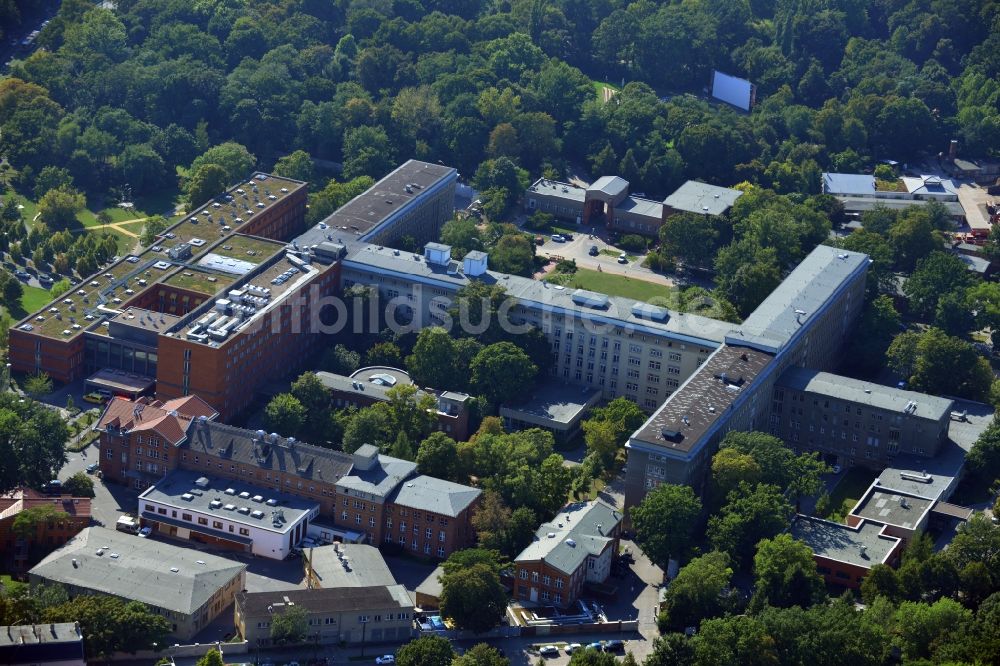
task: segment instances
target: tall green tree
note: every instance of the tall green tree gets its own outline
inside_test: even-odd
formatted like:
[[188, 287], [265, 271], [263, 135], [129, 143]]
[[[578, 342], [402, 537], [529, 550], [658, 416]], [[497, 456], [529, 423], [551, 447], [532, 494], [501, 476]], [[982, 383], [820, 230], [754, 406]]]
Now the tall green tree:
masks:
[[402, 646], [396, 653], [396, 663], [400, 666], [451, 666], [455, 655], [450, 642], [446, 638], [439, 636], [422, 636]]
[[642, 548], [644, 553], [654, 562], [666, 570], [670, 558], [679, 559], [683, 557], [691, 539], [693, 529], [701, 510], [701, 503], [690, 487], [670, 484], [661, 484], [649, 492], [639, 505], [631, 508], [631, 519], [636, 535], [637, 542]]
[[816, 565], [811, 548], [786, 534], [780, 534], [772, 539], [764, 539], [757, 544], [757, 549], [754, 559], [754, 570], [757, 594], [771, 606], [780, 607], [798, 606], [807, 607], [824, 599], [826, 595], [824, 582], [817, 572]]
[[733, 599], [729, 596], [731, 578], [733, 573], [728, 555], [718, 551], [713, 551], [699, 557], [694, 558], [678, 571], [677, 575], [665, 590], [662, 614], [659, 618], [662, 630], [669, 628], [681, 631], [691, 626], [697, 627], [704, 619], [720, 616], [731, 606]]
[[532, 384], [538, 368], [522, 350], [510, 342], [498, 342], [482, 349], [473, 359], [470, 365], [471, 383], [475, 390], [495, 405], [523, 396]]
[[500, 580], [498, 572], [487, 564], [475, 564], [470, 567], [444, 574], [441, 578], [442, 589], [440, 601], [441, 614], [451, 619], [458, 628], [471, 630], [476, 633], [482, 633], [496, 626], [505, 615], [508, 600], [506, 591]]
[[727, 553], [738, 563], [746, 562], [753, 553], [756, 545], [761, 539], [772, 538], [785, 529], [792, 514], [792, 508], [778, 486], [762, 484], [752, 487], [742, 483], [737, 490], [732, 493], [720, 512], [709, 519], [708, 536], [712, 546]]

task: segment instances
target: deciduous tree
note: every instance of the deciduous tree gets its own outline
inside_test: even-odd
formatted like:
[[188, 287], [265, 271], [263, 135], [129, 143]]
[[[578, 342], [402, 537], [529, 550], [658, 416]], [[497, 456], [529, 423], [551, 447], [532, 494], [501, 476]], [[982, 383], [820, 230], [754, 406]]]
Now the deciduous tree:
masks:
[[670, 558], [679, 559], [683, 556], [692, 536], [692, 531], [701, 510], [701, 503], [690, 487], [670, 484], [661, 484], [649, 492], [640, 504], [631, 509], [631, 518], [636, 534], [636, 539], [646, 555], [654, 562], [666, 570]]

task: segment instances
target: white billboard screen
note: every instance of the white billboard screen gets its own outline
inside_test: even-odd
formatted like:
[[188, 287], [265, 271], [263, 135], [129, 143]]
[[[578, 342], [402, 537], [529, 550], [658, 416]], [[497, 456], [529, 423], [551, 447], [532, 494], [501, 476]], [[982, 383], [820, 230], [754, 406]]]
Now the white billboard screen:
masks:
[[753, 102], [754, 92], [754, 85], [747, 80], [731, 76], [715, 70], [713, 76], [711, 96], [715, 98], [744, 110], [749, 110]]

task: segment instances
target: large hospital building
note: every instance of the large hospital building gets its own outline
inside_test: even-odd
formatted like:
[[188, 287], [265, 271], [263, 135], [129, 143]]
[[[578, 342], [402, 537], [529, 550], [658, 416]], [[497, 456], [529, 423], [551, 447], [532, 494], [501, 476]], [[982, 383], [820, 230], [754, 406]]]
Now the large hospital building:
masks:
[[[18, 324], [10, 332], [11, 361], [16, 372], [42, 371], [63, 382], [81, 379], [125, 397], [154, 393], [161, 402], [199, 395], [225, 421], [244, 410], [262, 384], [300, 368], [311, 351], [328, 342], [309, 322], [326, 321], [324, 298], [356, 285], [374, 288], [383, 303], [395, 303], [399, 317], [415, 328], [448, 323], [447, 306], [461, 287], [476, 282], [501, 286], [512, 299], [507, 316], [512, 325], [537, 327], [549, 341], [553, 361], [549, 381], [570, 385], [605, 399], [628, 396], [652, 415], [629, 439], [625, 505], [638, 503], [649, 489], [664, 481], [699, 486], [713, 452], [726, 431], [753, 429], [772, 432], [801, 450], [818, 450], [830, 463], [884, 465], [898, 452], [932, 456], [947, 434], [948, 402], [877, 386], [859, 386], [824, 372], [832, 369], [863, 305], [868, 258], [861, 254], [819, 245], [744, 322], [735, 325], [700, 315], [681, 313], [662, 303], [642, 302], [491, 271], [486, 253], [473, 251], [459, 261], [436, 239], [453, 212], [457, 173], [452, 168], [409, 160], [321, 223], [305, 227], [305, 184], [258, 173], [174, 225], [139, 255], [128, 256]], [[689, 185], [677, 207], [727, 209], [738, 195]], [[602, 181], [591, 198], [601, 203], [604, 189], [620, 196], [624, 184]], [[421, 253], [398, 249], [405, 236], [423, 246]], [[895, 434], [876, 432], [871, 424], [884, 418]], [[544, 210], [537, 188], [531, 195]], [[575, 193], [557, 191], [557, 200]]]

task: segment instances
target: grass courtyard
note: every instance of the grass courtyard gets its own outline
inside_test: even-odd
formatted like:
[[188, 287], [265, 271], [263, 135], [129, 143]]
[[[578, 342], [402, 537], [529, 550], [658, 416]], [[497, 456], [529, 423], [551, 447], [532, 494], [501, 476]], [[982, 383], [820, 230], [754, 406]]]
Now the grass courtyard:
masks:
[[627, 276], [580, 268], [563, 282], [567, 287], [587, 289], [613, 296], [618, 296], [643, 301], [647, 301], [654, 297], [666, 298], [673, 288]]
[[830, 499], [830, 513], [825, 518], [837, 522], [843, 522], [858, 501], [877, 476], [877, 471], [862, 467], [854, 467], [846, 472], [831, 494]]

